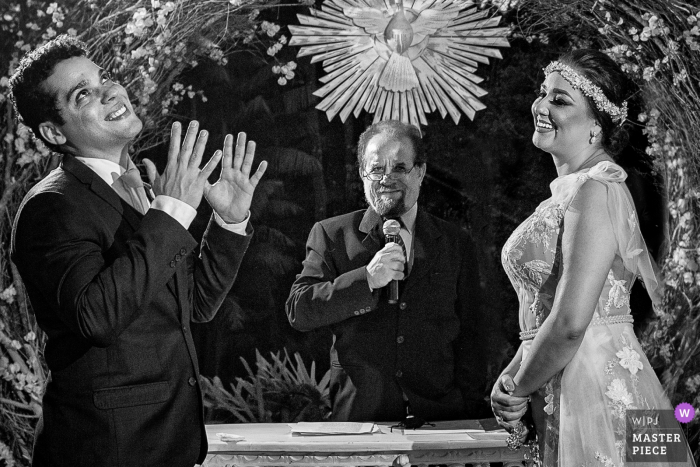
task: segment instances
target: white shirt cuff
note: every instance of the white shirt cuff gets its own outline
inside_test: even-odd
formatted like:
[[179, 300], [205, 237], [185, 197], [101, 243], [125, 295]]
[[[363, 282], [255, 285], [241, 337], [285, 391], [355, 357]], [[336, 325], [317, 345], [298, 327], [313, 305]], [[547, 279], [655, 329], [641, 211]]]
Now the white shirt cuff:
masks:
[[244, 220], [239, 223], [227, 223], [213, 210], [215, 221], [216, 223], [223, 228], [231, 232], [241, 235], [246, 235], [246, 231], [247, 227], [250, 217], [250, 211], [248, 211]]
[[195, 208], [184, 202], [178, 199], [164, 195], [157, 195], [151, 204], [151, 208], [158, 209], [165, 212], [177, 221], [187, 230], [196, 216], [197, 212]]

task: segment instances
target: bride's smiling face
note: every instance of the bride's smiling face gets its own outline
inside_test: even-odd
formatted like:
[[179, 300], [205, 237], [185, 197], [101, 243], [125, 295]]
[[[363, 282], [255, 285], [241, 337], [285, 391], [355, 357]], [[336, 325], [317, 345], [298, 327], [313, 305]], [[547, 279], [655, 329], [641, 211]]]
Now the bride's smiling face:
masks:
[[562, 156], [577, 154], [588, 147], [592, 129], [596, 128], [596, 123], [585, 96], [578, 90], [574, 88], [556, 71], [548, 75], [542, 84], [537, 97], [531, 107], [535, 129], [532, 139], [534, 146], [552, 154]]

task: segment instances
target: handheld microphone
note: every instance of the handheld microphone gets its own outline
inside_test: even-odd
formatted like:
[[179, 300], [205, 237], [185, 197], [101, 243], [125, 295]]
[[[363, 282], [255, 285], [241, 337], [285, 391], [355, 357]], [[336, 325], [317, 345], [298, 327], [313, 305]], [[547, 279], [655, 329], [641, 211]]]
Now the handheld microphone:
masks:
[[[385, 236], [386, 242], [397, 242], [397, 238], [400, 234], [401, 226], [397, 220], [393, 219], [389, 219], [384, 222], [383, 227], [383, 232]], [[398, 303], [399, 289], [398, 280], [393, 279], [389, 284], [389, 292], [388, 303], [393, 304]]]

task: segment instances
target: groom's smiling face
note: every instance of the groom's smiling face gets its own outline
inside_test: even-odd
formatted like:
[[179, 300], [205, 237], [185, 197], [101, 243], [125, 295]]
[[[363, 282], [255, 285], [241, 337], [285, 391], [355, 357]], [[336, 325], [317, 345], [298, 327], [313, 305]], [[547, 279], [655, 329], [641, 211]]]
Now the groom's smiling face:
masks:
[[64, 149], [76, 155], [87, 157], [98, 157], [107, 150], [115, 147], [120, 150], [136, 137], [143, 127], [142, 123], [134, 111], [127, 92], [121, 85], [112, 80], [108, 73], [85, 56], [68, 58], [56, 64], [52, 74], [41, 84], [46, 92], [55, 97], [55, 103], [64, 122], [46, 122], [41, 124], [40, 131], [46, 132], [45, 137], [57, 139], [52, 144], [64, 145]]
[[398, 217], [410, 209], [417, 201], [421, 185], [426, 169], [426, 165], [414, 166], [415, 160], [415, 150], [411, 141], [407, 136], [398, 138], [382, 134], [378, 134], [370, 139], [366, 147], [361, 173], [382, 172], [391, 176], [384, 175], [379, 181], [371, 180], [363, 175], [364, 192], [368, 203], [379, 215], [386, 217]]

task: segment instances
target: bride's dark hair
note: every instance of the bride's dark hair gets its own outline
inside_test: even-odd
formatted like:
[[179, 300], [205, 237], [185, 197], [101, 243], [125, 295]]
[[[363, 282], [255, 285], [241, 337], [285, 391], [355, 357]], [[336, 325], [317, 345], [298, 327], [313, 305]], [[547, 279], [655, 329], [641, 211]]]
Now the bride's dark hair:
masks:
[[[612, 103], [620, 107], [626, 101], [628, 106], [628, 118], [621, 124], [614, 122], [608, 113], [600, 111], [592, 100], [586, 96], [589, 108], [602, 129], [602, 146], [628, 174], [626, 183], [632, 195], [639, 219], [641, 232], [652, 256], [659, 265], [665, 254], [667, 236], [667, 206], [663, 176], [654, 171], [652, 160], [646, 152], [648, 140], [643, 131], [643, 126], [633, 122], [643, 110], [643, 102], [638, 87], [622, 70], [615, 61], [604, 53], [593, 49], [579, 49], [567, 53], [559, 58], [560, 62], [569, 66], [598, 86]], [[650, 299], [638, 280], [633, 288], [630, 305], [636, 333], [640, 333], [655, 316]]]

